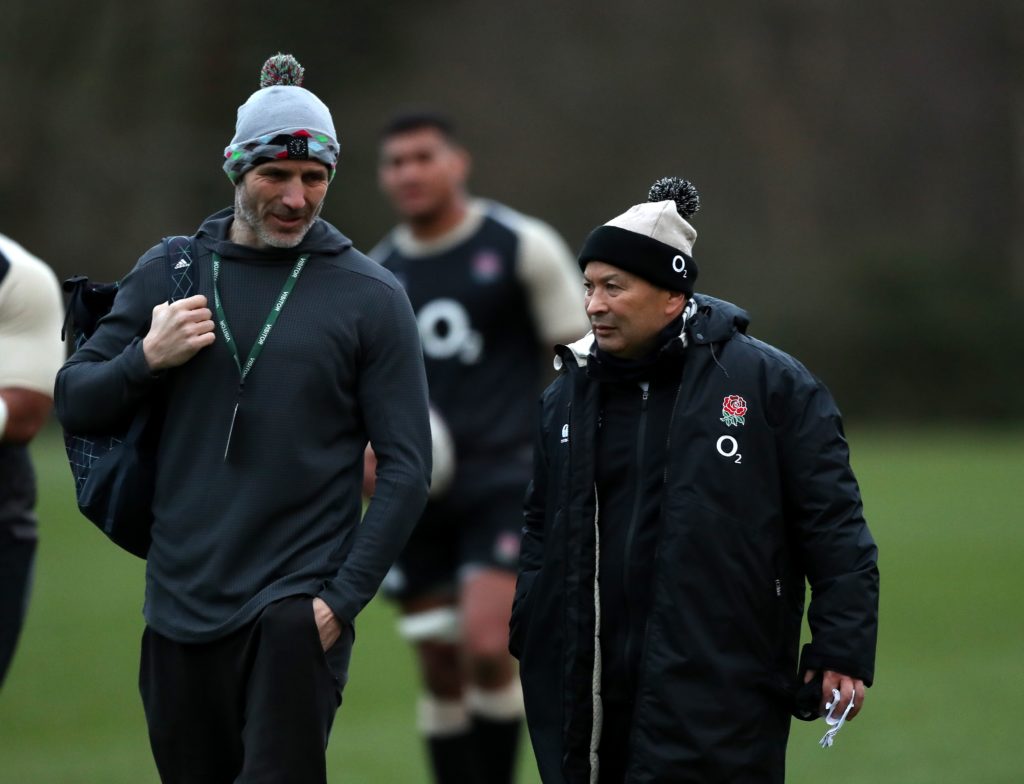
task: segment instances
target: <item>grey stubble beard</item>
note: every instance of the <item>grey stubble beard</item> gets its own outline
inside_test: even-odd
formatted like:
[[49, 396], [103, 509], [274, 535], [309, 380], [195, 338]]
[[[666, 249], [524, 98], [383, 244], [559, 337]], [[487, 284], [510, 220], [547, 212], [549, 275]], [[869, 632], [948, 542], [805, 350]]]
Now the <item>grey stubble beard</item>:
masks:
[[321, 213], [325, 198], [318, 204], [309, 221], [299, 234], [283, 238], [269, 231], [256, 213], [249, 205], [243, 193], [245, 185], [238, 185], [235, 191], [235, 202], [234, 206], [235, 218], [246, 224], [249, 228], [264, 245], [275, 248], [284, 249], [294, 248], [301, 243]]

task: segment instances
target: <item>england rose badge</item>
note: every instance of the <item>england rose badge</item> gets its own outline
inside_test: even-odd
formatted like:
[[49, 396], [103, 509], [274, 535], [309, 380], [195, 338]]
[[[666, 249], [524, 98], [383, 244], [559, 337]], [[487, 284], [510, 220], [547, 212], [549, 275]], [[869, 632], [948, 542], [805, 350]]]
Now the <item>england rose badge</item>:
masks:
[[744, 425], [747, 411], [747, 404], [744, 398], [738, 395], [727, 395], [723, 401], [721, 421], [729, 427]]

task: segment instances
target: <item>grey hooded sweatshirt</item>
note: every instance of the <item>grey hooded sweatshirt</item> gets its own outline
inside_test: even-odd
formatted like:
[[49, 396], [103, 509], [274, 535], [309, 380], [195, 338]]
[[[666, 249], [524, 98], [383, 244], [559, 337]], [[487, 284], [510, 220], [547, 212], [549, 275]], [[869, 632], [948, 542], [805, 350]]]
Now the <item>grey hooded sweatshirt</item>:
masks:
[[[192, 269], [197, 288], [213, 310], [211, 253], [222, 257], [218, 288], [243, 364], [300, 253], [311, 255], [244, 384], [218, 326], [215, 342], [182, 366], [157, 375], [150, 372], [141, 349], [154, 306], [169, 299], [169, 279], [162, 244], [147, 252], [122, 282], [113, 309], [87, 344], [70, 358], [57, 376], [56, 413], [68, 431], [99, 432], [124, 418], [148, 395], [166, 396], [166, 415], [160, 437], [151, 548], [147, 559], [145, 620], [156, 632], [182, 643], [217, 640], [254, 618], [269, 603], [290, 595], [321, 596], [342, 623], [351, 622], [373, 595], [406, 540], [426, 501], [431, 465], [426, 383], [415, 317], [404, 292], [391, 274], [354, 249], [351, 242], [327, 222], [318, 220], [297, 249], [256, 250], [227, 240], [233, 213], [229, 208], [210, 217], [199, 227]], [[371, 439], [379, 461], [375, 496], [361, 521], [362, 454]], [[239, 407], [226, 457], [225, 449], [236, 403]]]

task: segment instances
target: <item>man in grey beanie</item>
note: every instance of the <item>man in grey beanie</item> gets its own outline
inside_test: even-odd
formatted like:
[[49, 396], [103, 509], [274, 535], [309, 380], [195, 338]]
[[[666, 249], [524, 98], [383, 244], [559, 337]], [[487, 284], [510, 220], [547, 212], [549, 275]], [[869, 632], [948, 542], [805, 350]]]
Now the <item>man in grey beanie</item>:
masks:
[[[235, 186], [234, 204], [202, 222], [185, 259], [197, 295], [168, 304], [169, 278], [163, 245], [148, 250], [121, 283], [112, 311], [57, 375], [56, 410], [66, 430], [102, 433], [152, 399], [163, 411], [146, 582], [140, 685], [155, 761], [163, 782], [325, 782], [327, 740], [347, 677], [355, 616], [373, 596], [425, 504], [430, 472], [430, 437], [425, 379], [416, 322], [405, 293], [392, 275], [354, 249], [350, 240], [319, 216], [340, 149], [329, 110], [315, 95], [300, 86], [302, 69], [292, 57], [278, 55], [264, 65], [260, 88], [239, 108], [235, 135], [225, 152], [224, 169]], [[371, 438], [378, 454], [376, 492], [361, 521], [362, 452]]]
[[[528, 726], [544, 784], [648, 782], [782, 784], [790, 715], [814, 720], [830, 701], [836, 716], [855, 717], [873, 680], [878, 604], [877, 550], [867, 527], [838, 412], [826, 387], [791, 356], [747, 335], [748, 314], [731, 304], [693, 291], [698, 269], [693, 253], [696, 232], [688, 219], [700, 206], [696, 189], [686, 181], [668, 177], [653, 186], [648, 200], [591, 232], [579, 256], [592, 332], [555, 352], [560, 375], [543, 396], [510, 631], [510, 649], [520, 660]], [[810, 643], [798, 652], [806, 582], [811, 586]]]

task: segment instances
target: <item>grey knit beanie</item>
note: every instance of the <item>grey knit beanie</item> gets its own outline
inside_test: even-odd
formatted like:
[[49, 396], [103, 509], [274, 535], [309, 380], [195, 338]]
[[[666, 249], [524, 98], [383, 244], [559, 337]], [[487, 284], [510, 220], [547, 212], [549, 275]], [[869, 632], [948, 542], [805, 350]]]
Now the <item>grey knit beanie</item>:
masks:
[[660, 287], [691, 295], [699, 271], [691, 253], [697, 234], [693, 226], [686, 220], [700, 209], [700, 198], [696, 188], [687, 180], [675, 177], [658, 179], [650, 189], [647, 203], [638, 204], [590, 233], [579, 256], [579, 266], [584, 271], [589, 261], [601, 261], [630, 272]]
[[259, 163], [275, 159], [316, 160], [328, 167], [332, 179], [340, 150], [330, 110], [316, 95], [300, 86], [304, 75], [304, 69], [293, 56], [280, 53], [268, 59], [261, 70], [260, 87], [238, 108], [235, 134], [225, 151], [224, 169], [232, 183], [237, 184], [245, 174]]

